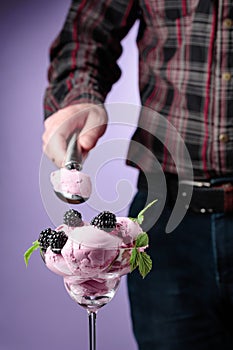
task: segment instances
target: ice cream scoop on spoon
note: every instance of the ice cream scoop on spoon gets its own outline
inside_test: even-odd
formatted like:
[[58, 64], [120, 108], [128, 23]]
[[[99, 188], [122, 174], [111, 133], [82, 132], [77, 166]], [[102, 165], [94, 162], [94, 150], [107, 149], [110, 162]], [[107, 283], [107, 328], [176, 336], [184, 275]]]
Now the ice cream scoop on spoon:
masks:
[[79, 204], [84, 202], [89, 199], [91, 192], [92, 187], [90, 178], [88, 175], [81, 172], [82, 166], [82, 155], [81, 148], [77, 149], [77, 140], [78, 134], [76, 131], [72, 136], [68, 144], [66, 158], [64, 167], [51, 173], [50, 179], [53, 186], [54, 191], [59, 198], [64, 201], [73, 204]]

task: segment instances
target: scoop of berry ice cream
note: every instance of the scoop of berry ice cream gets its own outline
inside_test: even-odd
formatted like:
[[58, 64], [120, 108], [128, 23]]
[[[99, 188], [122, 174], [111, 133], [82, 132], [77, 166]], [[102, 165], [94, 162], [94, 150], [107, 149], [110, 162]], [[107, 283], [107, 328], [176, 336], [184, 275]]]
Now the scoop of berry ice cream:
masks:
[[61, 169], [55, 171], [51, 173], [50, 180], [53, 186], [55, 192], [65, 193], [69, 193], [74, 195], [78, 195], [85, 199], [89, 198], [91, 194], [92, 188], [90, 177], [86, 174], [75, 169], [70, 170], [65, 168], [61, 168]]
[[72, 275], [72, 273], [62, 255], [53, 252], [50, 247], [49, 247], [44, 255], [44, 257], [45, 263], [48, 269], [57, 274], [63, 276]]
[[141, 226], [135, 221], [127, 217], [117, 217], [116, 220], [116, 226], [114, 230], [111, 233], [122, 239], [122, 245], [125, 246], [131, 246], [134, 242], [139, 234], [143, 232]]
[[68, 240], [62, 249], [61, 254], [69, 267], [70, 271], [75, 275], [78, 274], [84, 276], [94, 276], [108, 268], [118, 255], [119, 251], [119, 247], [122, 241], [120, 238], [97, 228], [92, 225], [74, 229], [71, 233]]

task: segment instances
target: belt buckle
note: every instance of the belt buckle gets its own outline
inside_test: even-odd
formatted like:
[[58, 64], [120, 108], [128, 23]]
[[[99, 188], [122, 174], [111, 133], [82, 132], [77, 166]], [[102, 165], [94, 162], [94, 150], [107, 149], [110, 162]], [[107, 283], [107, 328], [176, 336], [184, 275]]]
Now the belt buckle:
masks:
[[180, 183], [178, 184], [182, 185], [186, 185], [194, 187], [207, 187], [207, 188], [211, 187], [211, 183], [207, 181], [198, 181], [186, 180], [182, 180], [178, 182]]

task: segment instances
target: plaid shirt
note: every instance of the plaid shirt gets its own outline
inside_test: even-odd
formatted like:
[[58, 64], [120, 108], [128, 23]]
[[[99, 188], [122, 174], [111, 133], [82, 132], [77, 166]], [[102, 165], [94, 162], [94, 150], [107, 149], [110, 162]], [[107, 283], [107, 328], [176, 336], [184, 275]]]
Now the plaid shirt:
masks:
[[[139, 55], [139, 86], [142, 105], [156, 111], [166, 118], [176, 129], [184, 140], [191, 157], [195, 178], [207, 178], [233, 174], [233, 2], [229, 0], [107, 0], [73, 0], [62, 30], [52, 45], [50, 53], [49, 84], [45, 96], [45, 118], [60, 108], [76, 103], [86, 102], [103, 103], [112, 86], [120, 77], [120, 70], [116, 62], [122, 52], [121, 41], [126, 35], [136, 20], [140, 21], [139, 31], [137, 40]], [[153, 159], [148, 152], [142, 153], [139, 146], [139, 142], [154, 153], [165, 171], [173, 173], [175, 169], [174, 158], [182, 158], [182, 152], [176, 144], [176, 137], [165, 127], [159, 128], [160, 121], [150, 113], [143, 112], [140, 117], [138, 128], [133, 138], [136, 142], [132, 143], [129, 152], [129, 158], [146, 171], [151, 172], [153, 168]], [[168, 141], [172, 149], [172, 155], [166, 146]], [[161, 129], [159, 140], [155, 137]]]

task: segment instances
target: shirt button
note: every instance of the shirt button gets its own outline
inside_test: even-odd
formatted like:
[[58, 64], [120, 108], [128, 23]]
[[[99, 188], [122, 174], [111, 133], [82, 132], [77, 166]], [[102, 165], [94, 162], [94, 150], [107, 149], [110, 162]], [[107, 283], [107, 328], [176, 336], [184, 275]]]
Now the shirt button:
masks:
[[222, 76], [223, 80], [228, 81], [232, 80], [231, 79], [231, 73], [227, 72], [224, 72]]
[[233, 27], [233, 20], [229, 18], [226, 18], [223, 22], [225, 28], [229, 29]]
[[222, 143], [227, 143], [229, 139], [229, 138], [227, 134], [220, 134], [219, 137], [219, 141]]

